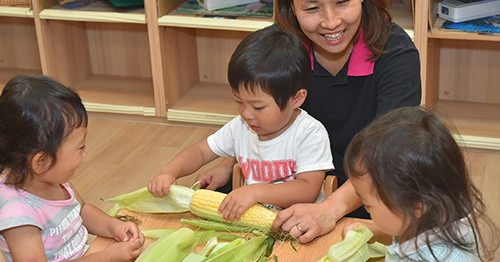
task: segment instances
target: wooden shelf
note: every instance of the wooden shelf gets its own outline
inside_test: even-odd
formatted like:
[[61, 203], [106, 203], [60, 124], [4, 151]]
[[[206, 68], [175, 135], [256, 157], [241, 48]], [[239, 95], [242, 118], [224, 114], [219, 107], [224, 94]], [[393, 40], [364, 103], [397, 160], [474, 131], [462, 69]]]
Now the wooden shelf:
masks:
[[190, 90], [176, 103], [167, 111], [167, 118], [171, 121], [191, 122], [198, 123], [223, 125], [238, 115], [237, 105], [232, 94], [230, 86], [227, 84], [205, 83], [199, 83]]
[[3, 88], [8, 81], [15, 76], [24, 74], [29, 75], [42, 74], [41, 69], [36, 70], [30, 69], [9, 68], [1, 68], [0, 66], [0, 90], [3, 90]]
[[18, 7], [4, 6], [0, 6], [0, 16], [11, 17], [34, 18], [33, 17], [33, 12], [30, 8], [26, 7]]
[[415, 35], [414, 31], [414, 27], [412, 5], [410, 0], [400, 0], [398, 1], [394, 1], [393, 5], [389, 11], [393, 19], [393, 22], [401, 26], [410, 37], [413, 41]]
[[128, 114], [134, 114], [155, 116], [155, 103], [153, 95], [152, 78], [129, 77], [102, 75], [91, 75], [91, 76], [79, 82], [72, 87], [76, 89], [90, 111], [99, 112], [110, 112]]
[[273, 23], [272, 19], [254, 19], [242, 18], [236, 19], [214, 18], [209, 18], [192, 16], [184, 15], [179, 15], [165, 15], [158, 19], [158, 24], [161, 26], [165, 26], [184, 27], [188, 28], [211, 29], [223, 30], [246, 31], [250, 31], [250, 32], [258, 30], [268, 26]]
[[90, 5], [76, 9], [64, 9], [58, 5], [54, 5], [49, 8], [41, 10], [40, 15], [41, 19], [63, 20], [70, 21], [100, 22], [129, 23], [146, 24], [146, 17], [143, 9], [135, 9], [128, 11], [122, 11], [118, 10], [106, 2], [98, 1]]
[[443, 29], [442, 26], [445, 20], [438, 17], [435, 22], [428, 35], [428, 38], [435, 39], [461, 40], [478, 41], [495, 41], [500, 42], [500, 36], [490, 35], [473, 32], [464, 32], [446, 29]]
[[439, 100], [435, 108], [443, 115], [445, 119], [451, 122], [452, 126], [455, 126], [460, 136], [457, 140], [468, 147], [499, 150], [500, 146], [500, 104], [477, 103], [471, 102], [455, 101]]
[[424, 102], [426, 106], [439, 108], [456, 127], [461, 137], [457, 137], [457, 141], [468, 147], [483, 149], [489, 149], [500, 150], [500, 74], [500, 36], [486, 35], [479, 33], [442, 29], [445, 20], [437, 17], [437, 0], [416, 1], [420, 22], [419, 30], [424, 22], [429, 30], [422, 31], [419, 37], [418, 46], [421, 56]]
[[[35, 24], [33, 19], [22, 15], [14, 15], [14, 12], [7, 16], [0, 16], [0, 89], [3, 89], [4, 85], [14, 76], [22, 74], [38, 74], [42, 73], [39, 51], [36, 34]], [[11, 8], [0, 6], [0, 10], [17, 10], [16, 12], [20, 10], [26, 11], [28, 8], [14, 7]]]

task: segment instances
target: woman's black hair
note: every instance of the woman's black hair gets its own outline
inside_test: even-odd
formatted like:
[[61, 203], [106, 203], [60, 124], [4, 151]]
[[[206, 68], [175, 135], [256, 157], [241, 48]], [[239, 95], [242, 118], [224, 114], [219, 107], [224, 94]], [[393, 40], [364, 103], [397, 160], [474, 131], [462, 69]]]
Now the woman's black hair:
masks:
[[310, 59], [306, 49], [302, 43], [294, 34], [280, 30], [275, 24], [255, 32], [246, 37], [238, 46], [232, 55], [228, 67], [228, 79], [233, 92], [238, 93], [240, 88], [245, 88], [250, 91], [254, 92], [257, 87], [273, 97], [275, 101], [281, 110], [285, 108], [289, 100], [301, 89], [307, 89], [310, 81]]
[[38, 75], [33, 76], [21, 75], [13, 78], [6, 85], [0, 97], [0, 173], [7, 172], [6, 184], [11, 184], [17, 186], [21, 185], [32, 175], [31, 158], [39, 152], [43, 152], [45, 156], [50, 158], [52, 167], [57, 160], [56, 155], [57, 151], [68, 134], [74, 129], [82, 126], [86, 127], [88, 122], [87, 113], [77, 93], [54, 80], [46, 76]]

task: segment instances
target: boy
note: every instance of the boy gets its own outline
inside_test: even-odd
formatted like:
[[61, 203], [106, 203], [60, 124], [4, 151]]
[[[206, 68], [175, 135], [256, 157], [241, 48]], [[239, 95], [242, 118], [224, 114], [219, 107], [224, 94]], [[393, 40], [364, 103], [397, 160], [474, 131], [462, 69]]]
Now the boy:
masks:
[[[235, 157], [240, 164], [245, 177], [245, 186], [232, 191], [222, 202], [219, 210], [227, 222], [239, 219], [248, 208], [257, 203], [264, 203], [286, 208], [299, 202], [313, 202], [322, 198], [320, 193], [326, 171], [333, 169], [333, 165], [328, 134], [323, 125], [299, 108], [306, 98], [310, 72], [310, 59], [307, 51], [299, 39], [292, 34], [282, 31], [276, 26], [271, 26], [255, 32], [244, 39], [238, 46], [232, 56], [228, 68], [228, 78], [233, 94], [238, 105], [239, 115], [204, 141], [191, 146], [179, 154], [162, 169], [161, 173], [150, 180], [148, 184], [149, 191], [155, 195], [161, 196], [169, 193], [170, 184], [175, 184], [177, 178], [191, 174], [207, 163], [219, 157]], [[206, 177], [202, 179], [210, 181], [213, 177]]]

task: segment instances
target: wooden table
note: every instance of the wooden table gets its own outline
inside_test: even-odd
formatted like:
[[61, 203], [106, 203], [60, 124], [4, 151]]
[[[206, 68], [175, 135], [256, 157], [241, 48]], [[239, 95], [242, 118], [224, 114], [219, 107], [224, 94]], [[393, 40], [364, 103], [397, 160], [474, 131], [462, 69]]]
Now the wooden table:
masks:
[[[306, 262], [310, 261], [315, 262], [327, 254], [331, 245], [342, 240], [341, 233], [344, 227], [356, 221], [360, 221], [362, 219], [348, 218], [342, 218], [333, 231], [314, 240], [307, 244], [301, 244], [297, 243], [294, 245], [298, 252], [294, 250], [289, 242], [276, 242], [274, 247], [273, 254], [277, 256], [279, 262], [292, 261], [297, 261]], [[178, 221], [182, 218], [192, 219], [196, 217], [189, 213], [173, 214], [150, 214], [136, 213], [131, 211], [123, 210], [122, 214], [133, 216], [141, 221], [140, 228], [142, 230], [166, 228], [173, 228], [188, 227], [192, 229], [196, 228], [182, 224]], [[91, 242], [89, 251], [85, 254], [89, 254], [101, 250], [115, 242], [114, 240], [105, 238], [98, 237]], [[155, 240], [146, 239], [143, 250]]]

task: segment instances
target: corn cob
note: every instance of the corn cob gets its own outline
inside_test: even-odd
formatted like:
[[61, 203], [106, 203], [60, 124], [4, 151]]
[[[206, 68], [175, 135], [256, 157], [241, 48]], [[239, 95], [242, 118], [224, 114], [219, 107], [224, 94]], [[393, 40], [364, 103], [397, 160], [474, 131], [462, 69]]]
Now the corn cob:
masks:
[[[190, 207], [191, 212], [195, 215], [206, 219], [223, 222], [222, 214], [218, 213], [218, 209], [223, 199], [225, 198], [226, 194], [209, 190], [200, 189], [200, 190], [195, 191], [191, 200]], [[259, 205], [254, 205], [244, 212], [240, 219], [233, 222], [235, 224], [252, 228], [256, 228], [265, 231], [271, 231], [273, 221], [276, 217], [276, 212]]]

